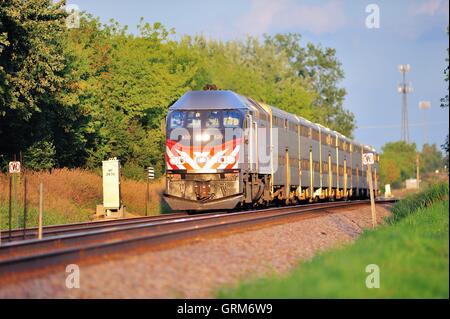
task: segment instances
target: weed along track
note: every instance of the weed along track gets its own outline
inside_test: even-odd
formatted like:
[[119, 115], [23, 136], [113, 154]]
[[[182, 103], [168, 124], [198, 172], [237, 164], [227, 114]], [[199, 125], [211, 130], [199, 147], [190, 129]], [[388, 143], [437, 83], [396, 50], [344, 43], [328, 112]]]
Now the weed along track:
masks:
[[[338, 202], [304, 205], [227, 213], [212, 213], [197, 215], [182, 215], [146, 218], [119, 220], [109, 223], [101, 222], [64, 226], [58, 235], [53, 227], [55, 234], [44, 238], [42, 240], [32, 239], [7, 243], [0, 247], [0, 280], [10, 274], [19, 274], [42, 270], [52, 266], [74, 262], [81, 262], [92, 257], [100, 257], [128, 252], [133, 249], [146, 249], [179, 240], [193, 238], [209, 234], [216, 234], [225, 231], [246, 229], [250, 227], [270, 223], [285, 222], [293, 218], [311, 218], [325, 214], [327, 209], [338, 208], [355, 207], [368, 204], [367, 200], [352, 202]], [[392, 203], [388, 201], [379, 201], [380, 204]]]

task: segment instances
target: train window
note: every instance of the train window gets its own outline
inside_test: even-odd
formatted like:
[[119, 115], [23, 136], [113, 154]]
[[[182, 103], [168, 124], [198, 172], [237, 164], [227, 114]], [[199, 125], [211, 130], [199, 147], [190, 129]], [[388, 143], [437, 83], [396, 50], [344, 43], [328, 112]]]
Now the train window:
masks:
[[317, 141], [319, 141], [319, 132], [316, 130], [311, 130], [311, 138]]
[[170, 116], [170, 128], [178, 128], [183, 126], [183, 113], [178, 111], [174, 111]]
[[201, 113], [197, 111], [188, 111], [186, 115], [186, 127], [189, 128], [200, 128], [201, 126]]
[[206, 125], [207, 128], [218, 128], [220, 125], [220, 113], [217, 111], [212, 111], [207, 114]]
[[240, 121], [240, 113], [237, 111], [224, 111], [223, 122], [224, 127], [239, 127]]
[[288, 128], [288, 121], [286, 118], [284, 121], [284, 127], [285, 129]]

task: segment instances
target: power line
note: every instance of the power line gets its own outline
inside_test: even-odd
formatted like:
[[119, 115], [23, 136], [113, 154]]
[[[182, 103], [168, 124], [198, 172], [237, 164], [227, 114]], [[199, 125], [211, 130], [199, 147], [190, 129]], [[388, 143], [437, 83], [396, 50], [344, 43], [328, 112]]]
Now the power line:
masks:
[[[398, 128], [402, 125], [396, 124], [388, 124], [384, 125], [377, 125], [359, 126], [356, 128], [360, 129], [371, 129], [390, 128]], [[422, 123], [413, 123], [408, 125], [411, 127], [418, 127], [430, 125], [434, 126], [441, 125], [449, 125], [449, 123], [447, 122], [424, 122]]]

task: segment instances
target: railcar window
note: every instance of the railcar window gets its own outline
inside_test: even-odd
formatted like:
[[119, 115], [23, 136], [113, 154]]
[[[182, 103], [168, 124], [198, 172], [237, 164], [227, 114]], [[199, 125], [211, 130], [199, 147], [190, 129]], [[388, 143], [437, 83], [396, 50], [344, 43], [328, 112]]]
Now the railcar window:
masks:
[[319, 132], [315, 130], [312, 130], [311, 133], [312, 139], [313, 139], [317, 141], [319, 141]]
[[186, 115], [186, 127], [189, 128], [200, 128], [201, 126], [201, 113], [196, 111], [188, 111]]
[[240, 116], [239, 112], [235, 111], [224, 111], [223, 122], [224, 127], [239, 127], [240, 121]]
[[305, 137], [309, 137], [309, 128], [305, 126], [302, 125], [301, 128], [301, 135]]
[[183, 113], [178, 111], [174, 111], [170, 116], [170, 127], [173, 128], [178, 128], [183, 126]]
[[220, 127], [220, 113], [217, 111], [213, 111], [208, 114], [207, 113], [206, 127], [209, 128], [216, 128]]

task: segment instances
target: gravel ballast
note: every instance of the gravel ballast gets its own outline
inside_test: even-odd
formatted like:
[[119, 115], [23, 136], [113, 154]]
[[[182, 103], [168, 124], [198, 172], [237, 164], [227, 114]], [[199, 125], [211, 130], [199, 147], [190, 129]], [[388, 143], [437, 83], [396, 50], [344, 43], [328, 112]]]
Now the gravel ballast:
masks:
[[[355, 207], [328, 209], [330, 214], [312, 218], [263, 227], [246, 231], [234, 232], [215, 237], [198, 238], [173, 245], [158, 250], [142, 251], [135, 253], [131, 252], [121, 257], [90, 264], [80, 264], [80, 288], [66, 288], [66, 267], [62, 266], [51, 273], [43, 274], [17, 282], [6, 283], [0, 286], [0, 298], [212, 298], [217, 289], [225, 285], [231, 286], [239, 281], [263, 276], [274, 272], [281, 273], [288, 271], [300, 262], [311, 258], [318, 252], [352, 242], [367, 228], [371, 228], [371, 211], [369, 205]], [[378, 204], [377, 209], [378, 222], [390, 214], [390, 210]]]

